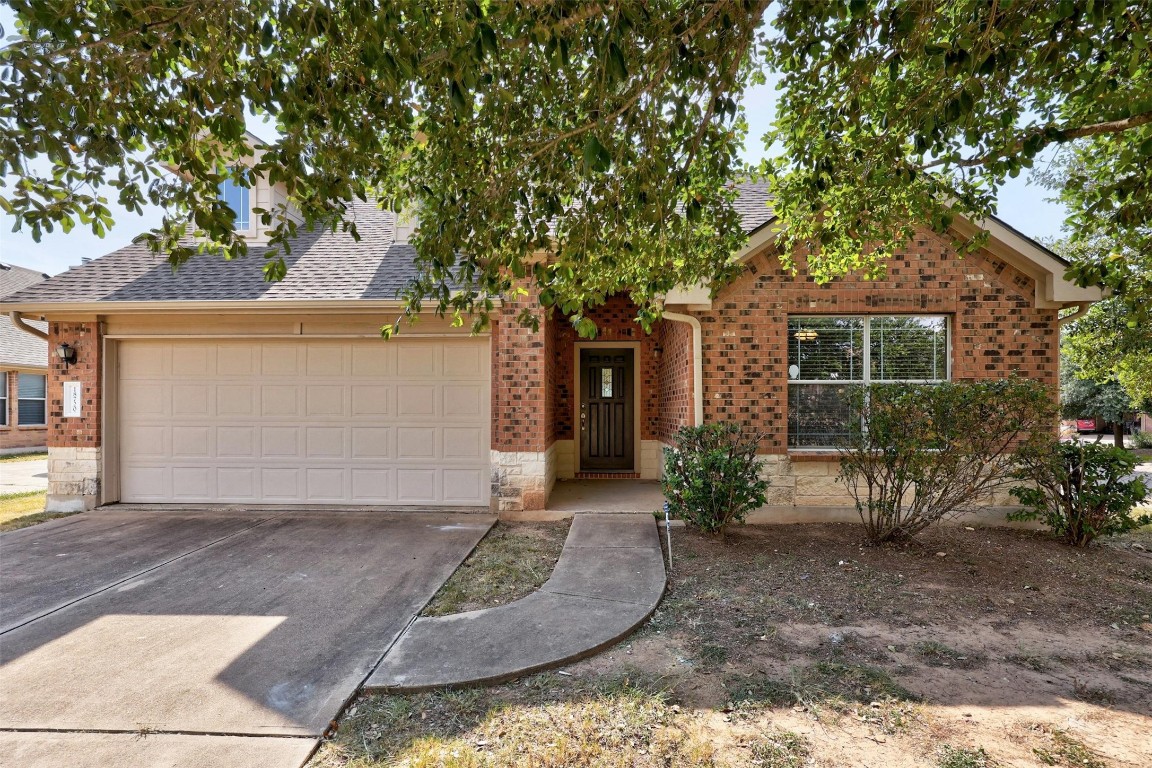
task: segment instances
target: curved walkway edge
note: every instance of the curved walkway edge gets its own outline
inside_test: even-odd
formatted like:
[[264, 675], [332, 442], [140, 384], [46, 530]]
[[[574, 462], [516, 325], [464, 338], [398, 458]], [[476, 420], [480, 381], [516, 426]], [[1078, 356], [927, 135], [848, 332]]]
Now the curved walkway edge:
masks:
[[575, 517], [552, 576], [537, 592], [507, 605], [448, 616], [416, 619], [392, 646], [365, 684], [365, 689], [406, 692], [500, 682], [584, 658], [612, 645], [630, 634], [652, 614], [664, 593], [666, 575], [656, 519], [648, 515], [579, 514]]

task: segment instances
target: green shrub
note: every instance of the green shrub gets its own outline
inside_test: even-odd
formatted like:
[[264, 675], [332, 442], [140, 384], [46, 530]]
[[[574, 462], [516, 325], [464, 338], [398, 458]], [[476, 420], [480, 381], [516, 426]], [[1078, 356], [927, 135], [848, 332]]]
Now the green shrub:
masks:
[[1141, 431], [1133, 433], [1132, 440], [1133, 447], [1141, 449], [1148, 449], [1152, 448], [1152, 431]]
[[1007, 380], [946, 382], [937, 384], [881, 384], [859, 389], [851, 395], [851, 406], [862, 421], [840, 448], [840, 479], [847, 484], [870, 541], [877, 543], [910, 537], [943, 519], [965, 513], [987, 503], [991, 492], [1011, 481], [1015, 448], [1043, 439], [1055, 430], [1056, 400], [1048, 388], [1035, 381], [1013, 378]]
[[1028, 481], [1030, 485], [1013, 487], [1010, 492], [1026, 507], [1009, 517], [1016, 520], [1040, 520], [1068, 543], [1080, 547], [1086, 546], [1097, 536], [1118, 534], [1152, 523], [1152, 515], [1132, 516], [1133, 508], [1147, 497], [1148, 490], [1141, 478], [1132, 478], [1137, 459], [1123, 449], [1099, 443], [1064, 443], [1051, 440], [1020, 452], [1020, 466], [1016, 474], [1016, 479]]
[[665, 453], [665, 467], [662, 489], [672, 512], [690, 524], [705, 532], [722, 534], [730, 522], [743, 522], [748, 512], [764, 504], [768, 481], [761, 477], [762, 461], [755, 458], [760, 436], [746, 435], [739, 425], [730, 421], [680, 429], [675, 438], [675, 447]]

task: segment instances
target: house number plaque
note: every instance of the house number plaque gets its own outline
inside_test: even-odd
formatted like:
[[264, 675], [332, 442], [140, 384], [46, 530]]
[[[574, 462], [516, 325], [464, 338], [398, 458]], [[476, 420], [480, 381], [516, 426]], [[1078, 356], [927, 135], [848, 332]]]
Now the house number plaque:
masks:
[[82, 417], [82, 387], [81, 382], [75, 381], [68, 381], [63, 383], [63, 417]]

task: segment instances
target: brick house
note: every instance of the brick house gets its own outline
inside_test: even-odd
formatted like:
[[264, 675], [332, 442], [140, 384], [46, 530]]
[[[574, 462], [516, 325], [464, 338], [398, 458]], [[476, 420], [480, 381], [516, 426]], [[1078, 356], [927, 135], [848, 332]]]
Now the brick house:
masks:
[[[488, 334], [473, 337], [430, 314], [385, 343], [378, 329], [398, 316], [397, 290], [411, 277], [413, 249], [392, 214], [359, 203], [353, 208], [362, 240], [328, 232], [301, 237], [289, 259], [289, 276], [275, 285], [262, 281], [260, 233], [251, 228], [252, 252], [242, 263], [198, 256], [174, 275], [166, 262], [138, 245], [119, 250], [10, 296], [0, 308], [48, 321], [51, 346], [66, 342], [77, 351], [75, 363], [53, 359], [48, 380], [49, 509], [89, 508], [107, 503], [329, 505], [492, 508], [505, 512], [544, 509], [555, 482], [575, 478], [657, 479], [663, 450], [681, 425], [734, 419], [765, 435], [761, 448], [772, 477], [769, 502], [759, 519], [839, 519], [851, 514], [830, 447], [849, 417], [842, 406], [844, 389], [871, 380], [923, 381], [1024, 375], [1057, 385], [1059, 309], [1098, 300], [1100, 292], [1067, 283], [1060, 258], [997, 220], [983, 223], [991, 236], [984, 251], [961, 258], [946, 238], [925, 229], [891, 264], [886, 279], [872, 282], [850, 278], [819, 287], [800, 274], [784, 272], [776, 255], [765, 186], [745, 183], [738, 204], [749, 240], [737, 257], [746, 266], [741, 276], [714, 296], [700, 287], [667, 295], [664, 317], [647, 336], [636, 323], [630, 300], [620, 295], [588, 313], [601, 329], [595, 341], [580, 340], [564, 317], [547, 314], [535, 332], [514, 321], [523, 299], [503, 303]], [[264, 185], [226, 198], [234, 208], [266, 207], [277, 191]]]
[[[0, 316], [0, 454], [6, 454], [40, 450], [46, 446], [47, 429], [46, 408], [46, 391], [48, 355], [46, 324], [36, 321], [28, 322], [28, 330], [17, 327], [13, 319], [5, 314]], [[46, 279], [46, 274], [14, 265], [0, 263], [0, 299]]]

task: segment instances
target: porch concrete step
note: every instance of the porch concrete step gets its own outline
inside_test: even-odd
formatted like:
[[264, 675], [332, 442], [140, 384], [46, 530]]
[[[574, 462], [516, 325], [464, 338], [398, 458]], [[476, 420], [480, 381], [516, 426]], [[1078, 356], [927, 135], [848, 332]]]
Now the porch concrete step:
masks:
[[657, 527], [653, 517], [628, 514], [576, 515], [552, 576], [537, 592], [507, 605], [443, 617], [419, 618], [400, 636], [365, 684], [366, 689], [407, 692], [499, 682], [585, 658], [621, 640], [643, 623], [654, 611], [665, 590], [666, 576]]

